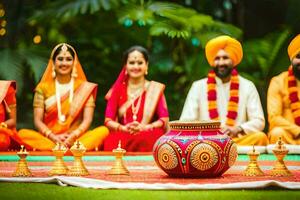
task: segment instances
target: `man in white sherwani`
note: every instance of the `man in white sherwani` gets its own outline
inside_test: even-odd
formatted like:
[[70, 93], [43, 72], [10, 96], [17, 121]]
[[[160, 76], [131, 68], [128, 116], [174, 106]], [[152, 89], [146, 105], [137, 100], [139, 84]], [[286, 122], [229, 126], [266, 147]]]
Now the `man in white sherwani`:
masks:
[[237, 65], [241, 62], [243, 55], [242, 47], [239, 41], [228, 36], [219, 36], [209, 41], [205, 48], [206, 57], [212, 69], [208, 74], [208, 77], [194, 82], [187, 96], [181, 116], [179, 120], [217, 120], [221, 122], [221, 127], [224, 133], [229, 135], [239, 146], [261, 146], [259, 151], [264, 151], [265, 147], [268, 143], [268, 139], [266, 135], [263, 131], [265, 125], [265, 121], [263, 111], [258, 93], [254, 84], [250, 81], [238, 75], [237, 69]]

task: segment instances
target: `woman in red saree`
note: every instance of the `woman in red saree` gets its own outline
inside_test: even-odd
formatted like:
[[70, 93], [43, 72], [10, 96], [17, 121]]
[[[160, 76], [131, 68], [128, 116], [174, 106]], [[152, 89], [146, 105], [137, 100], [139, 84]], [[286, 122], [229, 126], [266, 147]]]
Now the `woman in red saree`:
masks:
[[56, 46], [52, 52], [45, 72], [40, 82], [36, 88], [33, 105], [34, 109], [34, 123], [39, 132], [26, 129], [20, 130], [18, 134], [24, 144], [34, 149], [41, 150], [51, 150], [58, 142], [68, 147], [72, 146], [76, 139], [83, 143], [87, 150], [93, 150], [98, 148], [102, 143], [104, 139], [108, 134], [108, 129], [105, 127], [99, 127], [91, 131], [88, 130], [93, 118], [97, 88], [96, 84], [87, 81], [85, 75], [81, 66], [74, 48], [67, 44], [63, 43]]
[[11, 142], [11, 138], [16, 139], [17, 132], [16, 131], [16, 83], [13, 81], [0, 81], [0, 151], [5, 151], [9, 149]]
[[146, 80], [145, 76], [148, 72], [148, 53], [146, 49], [140, 46], [133, 46], [127, 50], [124, 54], [123, 62], [124, 66], [117, 80], [106, 96], [107, 102], [105, 117], [105, 124], [111, 132], [104, 142], [104, 151], [110, 151], [114, 149], [118, 146], [118, 142], [121, 141], [122, 147], [127, 151], [138, 151], [147, 152], [152, 151], [153, 146], [157, 139], [165, 133], [169, 118], [167, 106], [164, 94], [163, 93], [165, 87], [163, 84], [153, 81]]

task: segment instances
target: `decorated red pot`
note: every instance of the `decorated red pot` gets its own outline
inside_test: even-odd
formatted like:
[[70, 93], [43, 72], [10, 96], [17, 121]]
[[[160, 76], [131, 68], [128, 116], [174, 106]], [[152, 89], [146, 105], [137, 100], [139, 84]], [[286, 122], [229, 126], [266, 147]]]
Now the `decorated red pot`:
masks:
[[170, 131], [158, 139], [154, 146], [153, 150], [154, 158], [158, 166], [164, 171], [171, 176], [184, 177], [215, 177], [220, 176], [232, 166], [236, 160], [237, 156], [237, 147], [230, 137], [220, 131], [220, 122], [200, 122], [172, 121], [170, 124]]

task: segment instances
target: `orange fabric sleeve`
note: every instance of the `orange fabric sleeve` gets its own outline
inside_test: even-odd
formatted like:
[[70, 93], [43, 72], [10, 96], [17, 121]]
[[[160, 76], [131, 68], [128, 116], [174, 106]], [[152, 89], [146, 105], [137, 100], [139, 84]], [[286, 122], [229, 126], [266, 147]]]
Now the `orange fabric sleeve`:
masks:
[[270, 130], [276, 127], [280, 127], [290, 132], [295, 136], [297, 136], [300, 132], [300, 128], [299, 126], [283, 117], [283, 111], [284, 107], [283, 102], [282, 90], [284, 90], [284, 80], [281, 79], [284, 77], [276, 77], [271, 80], [268, 91], [267, 98], [267, 102], [268, 118], [270, 126]]

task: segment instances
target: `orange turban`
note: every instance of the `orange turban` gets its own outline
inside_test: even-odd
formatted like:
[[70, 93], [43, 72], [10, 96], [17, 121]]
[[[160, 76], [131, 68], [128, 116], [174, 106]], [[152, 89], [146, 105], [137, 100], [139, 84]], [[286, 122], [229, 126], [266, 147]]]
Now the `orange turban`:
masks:
[[300, 34], [298, 34], [290, 43], [288, 47], [288, 54], [291, 61], [300, 51]]
[[243, 56], [243, 52], [242, 47], [240, 42], [235, 39], [225, 35], [221, 36], [219, 36], [215, 38], [210, 40], [206, 45], [205, 49], [206, 57], [208, 61], [208, 63], [212, 66], [214, 66], [214, 61], [215, 57], [219, 50], [223, 49], [225, 51], [229, 54], [229, 56], [233, 63], [233, 67], [234, 66], [238, 65], [241, 61]]

